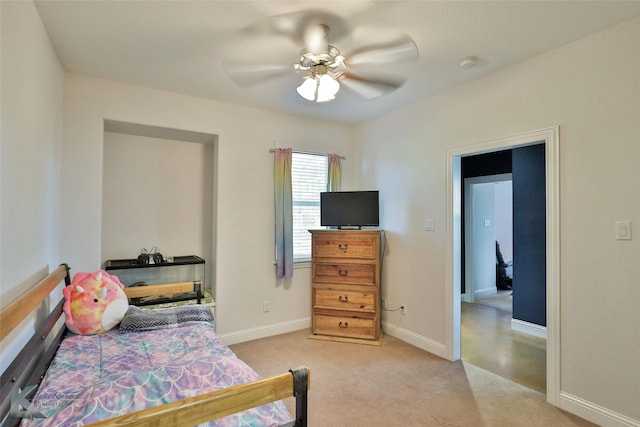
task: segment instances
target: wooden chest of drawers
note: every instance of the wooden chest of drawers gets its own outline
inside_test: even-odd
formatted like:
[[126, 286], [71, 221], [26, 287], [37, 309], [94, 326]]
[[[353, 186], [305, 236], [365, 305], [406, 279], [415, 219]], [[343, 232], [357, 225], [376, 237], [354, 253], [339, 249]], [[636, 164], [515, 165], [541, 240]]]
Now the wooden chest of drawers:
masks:
[[311, 230], [312, 236], [312, 338], [380, 345], [381, 340], [380, 291], [381, 254], [381, 230]]

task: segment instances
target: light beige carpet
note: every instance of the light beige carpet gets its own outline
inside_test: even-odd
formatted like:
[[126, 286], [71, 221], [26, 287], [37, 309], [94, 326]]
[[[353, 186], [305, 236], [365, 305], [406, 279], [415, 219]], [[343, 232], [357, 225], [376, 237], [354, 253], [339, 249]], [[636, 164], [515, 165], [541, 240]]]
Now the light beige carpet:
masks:
[[[336, 426], [368, 427], [373, 426], [484, 426], [507, 427], [591, 426], [594, 425], [564, 412], [546, 403], [545, 396], [475, 366], [458, 361], [453, 363], [435, 356], [390, 336], [385, 336], [381, 347], [307, 339], [310, 331], [304, 330], [230, 346], [232, 350], [263, 376], [278, 375], [297, 365], [308, 365], [311, 371], [311, 388], [309, 396], [309, 425], [313, 427]], [[293, 413], [294, 399], [287, 399], [286, 403]]]

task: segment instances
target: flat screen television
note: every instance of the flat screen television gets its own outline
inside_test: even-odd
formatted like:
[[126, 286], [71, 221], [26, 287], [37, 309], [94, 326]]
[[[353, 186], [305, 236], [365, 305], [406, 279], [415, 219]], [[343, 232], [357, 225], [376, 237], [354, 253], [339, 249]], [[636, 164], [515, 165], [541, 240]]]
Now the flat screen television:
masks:
[[340, 228], [345, 227], [350, 228], [368, 226], [379, 226], [379, 191], [342, 191], [340, 192], [324, 192], [320, 193], [321, 225], [323, 226], [336, 227]]

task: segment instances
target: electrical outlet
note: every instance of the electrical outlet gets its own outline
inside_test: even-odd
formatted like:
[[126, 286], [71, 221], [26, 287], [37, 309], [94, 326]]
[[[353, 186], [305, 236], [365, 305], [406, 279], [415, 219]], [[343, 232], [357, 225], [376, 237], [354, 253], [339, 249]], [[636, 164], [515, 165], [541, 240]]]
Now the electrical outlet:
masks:
[[401, 307], [401, 314], [402, 316], [406, 316], [407, 314], [407, 308], [406, 304], [402, 304]]
[[271, 308], [270, 305], [270, 301], [266, 300], [263, 303], [263, 312], [270, 312]]
[[386, 309], [386, 299], [385, 297], [381, 297], [381, 302], [383, 310], [385, 307]]

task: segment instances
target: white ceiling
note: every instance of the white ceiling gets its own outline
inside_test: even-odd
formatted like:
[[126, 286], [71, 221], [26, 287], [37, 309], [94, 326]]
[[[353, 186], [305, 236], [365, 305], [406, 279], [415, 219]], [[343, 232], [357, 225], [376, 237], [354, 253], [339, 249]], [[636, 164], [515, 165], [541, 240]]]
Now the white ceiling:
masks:
[[[226, 0], [172, 1], [36, 0], [36, 5], [63, 67], [68, 71], [217, 100], [336, 121], [352, 123], [367, 119], [458, 85], [604, 29], [640, 14], [640, 1], [297, 1], [234, 1]], [[229, 79], [222, 66], [222, 60], [229, 57], [231, 47], [235, 54], [252, 52], [255, 58], [287, 65], [297, 61], [301, 47], [287, 39], [270, 37], [247, 42], [239, 36], [240, 29], [275, 15], [309, 9], [324, 9], [345, 18], [350, 29], [373, 27], [382, 34], [385, 29], [410, 34], [419, 49], [419, 60], [383, 70], [409, 79], [399, 90], [372, 100], [364, 100], [343, 89], [331, 103], [315, 104], [300, 98], [295, 91], [301, 76], [287, 71], [283, 76], [246, 89], [238, 86]], [[333, 40], [329, 41], [343, 51], [367, 42], [354, 36], [348, 40]], [[470, 55], [480, 57], [480, 66], [467, 71], [458, 66], [460, 59]]]

